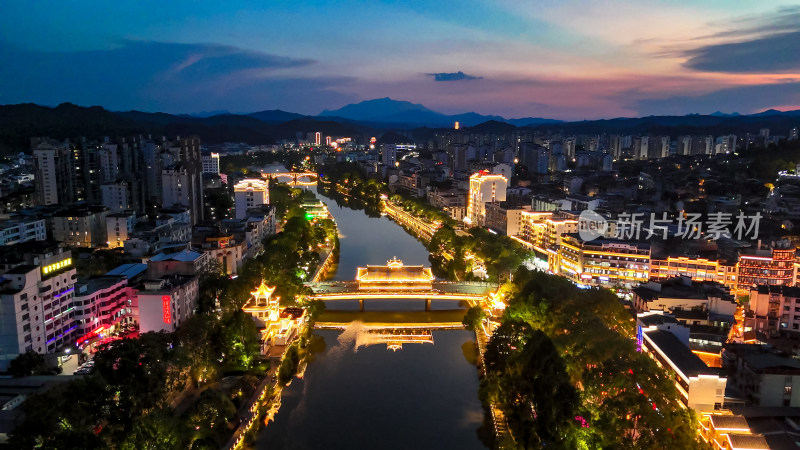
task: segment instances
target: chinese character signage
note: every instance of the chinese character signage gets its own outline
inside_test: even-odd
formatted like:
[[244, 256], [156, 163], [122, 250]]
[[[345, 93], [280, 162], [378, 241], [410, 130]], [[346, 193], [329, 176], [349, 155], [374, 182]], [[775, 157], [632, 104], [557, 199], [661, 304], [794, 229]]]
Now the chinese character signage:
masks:
[[166, 295], [162, 297], [162, 301], [163, 321], [166, 324], [171, 324], [171, 297]]

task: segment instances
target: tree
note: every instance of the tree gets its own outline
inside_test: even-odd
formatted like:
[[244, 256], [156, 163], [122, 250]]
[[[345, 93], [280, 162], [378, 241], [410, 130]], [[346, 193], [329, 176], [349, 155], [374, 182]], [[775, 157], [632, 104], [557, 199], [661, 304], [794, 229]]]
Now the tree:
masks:
[[27, 350], [26, 352], [19, 355], [10, 362], [8, 372], [15, 377], [21, 377], [45, 373], [47, 369], [44, 356], [31, 350]]
[[157, 450], [175, 448], [180, 448], [181, 439], [177, 422], [174, 418], [172, 412], [168, 410], [157, 409], [149, 413], [135, 421], [130, 432], [124, 439], [119, 447], [122, 450]]
[[486, 318], [486, 314], [482, 307], [478, 306], [474, 306], [468, 309], [462, 321], [466, 328], [470, 330], [475, 331], [480, 325], [482, 321]]

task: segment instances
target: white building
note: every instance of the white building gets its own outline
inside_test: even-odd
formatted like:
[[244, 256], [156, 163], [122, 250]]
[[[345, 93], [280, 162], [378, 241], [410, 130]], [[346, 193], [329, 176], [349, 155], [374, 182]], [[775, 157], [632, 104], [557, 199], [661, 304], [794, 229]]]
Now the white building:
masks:
[[57, 350], [73, 342], [78, 333], [73, 323], [73, 301], [76, 269], [72, 266], [71, 252], [53, 248], [26, 255], [19, 264], [2, 274], [0, 285], [0, 309], [2, 316], [0, 323], [0, 370], [6, 370], [10, 361], [28, 350], [43, 354], [53, 353]]
[[46, 222], [45, 219], [39, 219], [17, 220], [12, 219], [4, 221], [0, 223], [0, 246], [4, 246], [29, 241], [41, 241], [46, 240], [47, 236]]
[[481, 171], [470, 176], [468, 201], [467, 206], [467, 214], [464, 220], [469, 224], [476, 226], [483, 226], [485, 217], [485, 204], [491, 202], [500, 202], [506, 200], [506, 192], [508, 183], [508, 179], [502, 175], [490, 174], [486, 171]]
[[129, 182], [123, 181], [118, 181], [101, 185], [102, 201], [103, 206], [109, 209], [109, 213], [119, 213], [128, 210], [134, 209], [134, 208], [130, 201], [131, 197]]
[[186, 320], [193, 315], [197, 306], [199, 281], [198, 276], [190, 276], [174, 275], [144, 281], [141, 289], [138, 294], [138, 300], [140, 332], [145, 333], [151, 331], [162, 331], [173, 332]]
[[248, 208], [260, 207], [258, 206], [269, 204], [269, 198], [268, 181], [260, 179], [245, 179], [234, 185], [234, 191], [236, 211], [236, 219], [246, 219]]
[[194, 193], [192, 191], [193, 185], [190, 181], [190, 174], [182, 165], [178, 164], [173, 168], [163, 169], [161, 174], [162, 182], [162, 202], [164, 207], [171, 207], [177, 205], [188, 208], [193, 206], [193, 198]]
[[129, 239], [129, 237], [133, 231], [136, 221], [136, 217], [135, 213], [131, 211], [108, 214], [106, 217], [107, 242], [109, 247], [112, 248], [124, 247], [125, 241]]
[[213, 152], [209, 155], [202, 155], [202, 172], [212, 174], [220, 174], [220, 157], [219, 153], [213, 153]]
[[106, 229], [106, 221], [107, 211], [104, 207], [94, 206], [72, 208], [60, 211], [54, 214], [52, 218], [52, 234], [54, 240], [67, 246], [93, 248], [106, 246], [107, 241]]
[[661, 368], [674, 375], [669, 378], [674, 380], [675, 386], [680, 395], [679, 399], [686, 406], [699, 412], [710, 411], [721, 408], [724, 403], [726, 385], [728, 380], [726, 376], [721, 376], [719, 369], [710, 368], [696, 355], [688, 347], [689, 332], [687, 328], [681, 325], [668, 322], [646, 326], [642, 326], [640, 317], [638, 328], [637, 339], [642, 351], [649, 354]]

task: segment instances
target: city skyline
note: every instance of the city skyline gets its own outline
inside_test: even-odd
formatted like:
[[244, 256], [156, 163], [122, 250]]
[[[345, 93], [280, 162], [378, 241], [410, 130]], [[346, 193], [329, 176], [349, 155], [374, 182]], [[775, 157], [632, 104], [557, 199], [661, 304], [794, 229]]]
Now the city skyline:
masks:
[[0, 104], [31, 102], [52, 106], [64, 101], [113, 109], [191, 113], [220, 109], [240, 113], [277, 108], [309, 115], [374, 98], [387, 97], [414, 102], [446, 114], [473, 112], [511, 117], [542, 117], [572, 120], [635, 116], [723, 112], [749, 114], [769, 109], [800, 109], [800, 62], [790, 57], [800, 52], [800, 5], [790, 2], [648, 2], [632, 4], [621, 2], [535, 2], [524, 5], [470, 1], [455, 6], [441, 1], [413, 4], [344, 2], [333, 6], [315, 2], [267, 4], [257, 8], [242, 4], [208, 5], [189, 3], [108, 5], [94, 2], [67, 5], [51, 2], [6, 5], [0, 24], [0, 54], [8, 63], [0, 71]]

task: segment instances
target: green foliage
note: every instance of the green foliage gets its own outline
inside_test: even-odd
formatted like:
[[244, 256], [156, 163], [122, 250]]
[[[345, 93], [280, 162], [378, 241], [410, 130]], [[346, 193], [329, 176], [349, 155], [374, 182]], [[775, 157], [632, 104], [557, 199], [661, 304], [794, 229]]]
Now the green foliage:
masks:
[[477, 329], [480, 325], [482, 321], [486, 318], [486, 314], [484, 310], [481, 306], [474, 306], [468, 309], [462, 321], [466, 328], [473, 331]]
[[292, 345], [287, 350], [278, 372], [278, 381], [284, 385], [290, 381], [297, 371], [300, 359], [298, 346]]
[[8, 373], [15, 377], [20, 377], [41, 374], [47, 372], [47, 368], [44, 356], [31, 350], [29, 350], [19, 355], [9, 363]]
[[131, 431], [119, 445], [120, 450], [158, 450], [174, 448], [179, 448], [181, 440], [178, 423], [173, 416], [170, 410], [159, 409], [150, 412], [135, 422], [132, 427]]
[[[503, 286], [510, 299], [501, 324], [486, 349], [485, 363], [489, 375], [482, 382], [480, 396], [484, 402], [494, 401], [503, 406], [515, 437], [526, 446], [537, 446], [548, 443], [567, 448], [695, 448], [699, 445], [690, 415], [679, 403], [679, 395], [671, 379], [647, 356], [636, 351], [633, 341], [633, 322], [613, 293], [604, 289], [580, 290], [561, 277], [520, 269], [515, 273], [513, 282]], [[537, 414], [534, 420], [518, 402], [520, 396], [533, 399], [529, 402]], [[580, 400], [557, 403], [559, 398]], [[575, 390], [577, 397], [573, 397], [567, 384]]]

